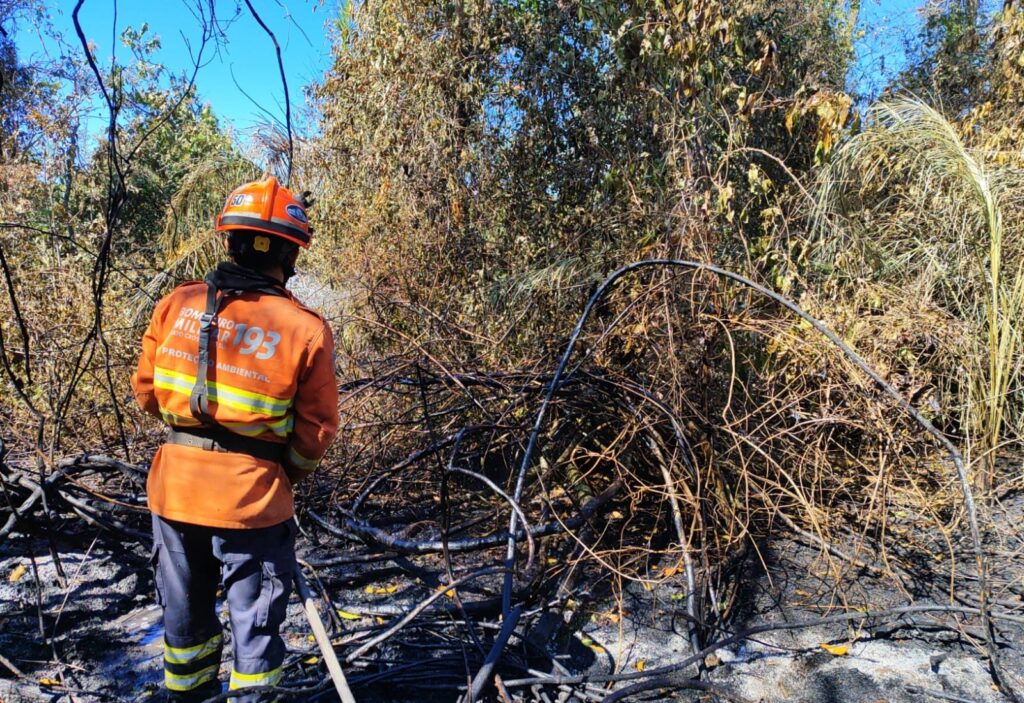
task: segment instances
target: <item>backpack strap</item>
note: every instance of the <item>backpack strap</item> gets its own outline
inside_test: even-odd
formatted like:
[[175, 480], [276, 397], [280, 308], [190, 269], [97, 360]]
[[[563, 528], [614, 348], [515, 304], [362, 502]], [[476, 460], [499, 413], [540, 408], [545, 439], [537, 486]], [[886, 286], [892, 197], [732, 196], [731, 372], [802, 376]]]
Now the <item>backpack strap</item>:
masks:
[[206, 281], [207, 291], [205, 311], [200, 318], [198, 348], [196, 380], [190, 396], [190, 410], [193, 417], [206, 425], [215, 425], [215, 421], [209, 413], [207, 380], [210, 361], [210, 342], [211, 334], [216, 328], [215, 322], [218, 309], [225, 295], [224, 291], [219, 291], [211, 282]]
[[[217, 422], [209, 412], [208, 389], [207, 383], [209, 366], [212, 360], [211, 353], [211, 337], [214, 338], [213, 350], [216, 348], [216, 327], [217, 314], [222, 302], [226, 296], [243, 292], [239, 290], [219, 290], [211, 280], [207, 279], [206, 283], [207, 289], [205, 312], [200, 316], [196, 380], [191, 392], [189, 404], [192, 416], [208, 427], [216, 426]], [[282, 290], [269, 286], [252, 289], [256, 292], [271, 295], [287, 297]]]

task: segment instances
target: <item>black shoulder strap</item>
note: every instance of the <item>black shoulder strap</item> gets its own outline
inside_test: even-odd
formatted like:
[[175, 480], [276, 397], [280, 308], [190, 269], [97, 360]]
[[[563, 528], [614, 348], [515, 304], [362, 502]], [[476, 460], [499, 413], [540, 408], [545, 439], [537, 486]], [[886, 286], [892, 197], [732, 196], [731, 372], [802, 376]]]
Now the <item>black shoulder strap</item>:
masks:
[[[244, 291], [219, 290], [209, 278], [206, 282], [207, 288], [206, 305], [204, 313], [200, 318], [196, 378], [190, 397], [190, 411], [193, 417], [208, 426], [217, 425], [216, 421], [209, 412], [207, 379], [209, 366], [211, 362], [211, 347], [210, 342], [212, 334], [216, 329], [216, 321], [219, 308], [226, 295]], [[287, 296], [282, 290], [270, 286], [252, 289], [260, 293], [278, 296]]]
[[225, 293], [220, 291], [208, 280], [205, 313], [200, 317], [196, 380], [190, 396], [190, 410], [193, 417], [206, 425], [212, 425], [216, 422], [209, 413], [207, 380], [210, 361], [210, 344], [211, 332], [216, 329], [215, 321], [218, 309]]
[[261, 287], [253, 289], [255, 292], [282, 297], [287, 297], [287, 295], [282, 289], [275, 287], [268, 286], [266, 287]]

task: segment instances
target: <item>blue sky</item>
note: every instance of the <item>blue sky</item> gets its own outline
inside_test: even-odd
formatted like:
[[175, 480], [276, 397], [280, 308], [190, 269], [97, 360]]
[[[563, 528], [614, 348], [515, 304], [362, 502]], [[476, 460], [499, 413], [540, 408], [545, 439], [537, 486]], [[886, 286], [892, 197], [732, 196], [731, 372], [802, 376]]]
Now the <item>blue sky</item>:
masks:
[[[863, 99], [877, 97], [881, 89], [905, 67], [908, 59], [906, 51], [908, 41], [913, 41], [922, 28], [924, 7], [928, 4], [925, 0], [862, 0], [857, 28], [856, 61], [848, 75], [848, 88]], [[1002, 7], [1002, 0], [980, 0], [979, 7], [982, 15], [990, 18]]]
[[923, 0], [862, 0], [859, 12], [855, 47], [856, 51], [856, 62], [849, 74], [850, 88], [856, 92], [874, 95], [883, 88], [888, 78], [892, 77], [906, 64], [905, 39], [918, 31], [921, 25], [919, 9]]
[[[272, 42], [257, 24], [241, 0], [216, 0], [215, 6], [226, 35], [223, 47], [209, 46], [196, 81], [200, 99], [211, 104], [217, 116], [242, 130], [267, 121], [266, 111], [283, 121], [284, 95]], [[162, 46], [155, 59], [178, 72], [191, 66], [189, 42], [194, 52], [200, 42], [199, 26], [192, 12], [196, 0], [86, 0], [80, 12], [84, 33], [95, 46], [95, 54], [101, 66], [109, 65], [112, 50], [121, 63], [130, 60], [129, 51], [119, 42], [120, 31], [129, 25], [137, 29], [148, 23], [150, 35], [159, 36]], [[331, 61], [331, 26], [339, 14], [339, 0], [251, 0], [255, 9], [277, 36], [289, 85], [293, 112], [304, 104], [302, 88], [321, 78]], [[60, 42], [40, 32], [32, 22], [23, 19], [16, 24], [15, 40], [21, 61], [29, 61], [34, 57], [61, 55]], [[48, 0], [55, 30], [74, 52], [79, 48], [72, 21], [73, 0]], [[115, 7], [118, 40], [113, 41]]]

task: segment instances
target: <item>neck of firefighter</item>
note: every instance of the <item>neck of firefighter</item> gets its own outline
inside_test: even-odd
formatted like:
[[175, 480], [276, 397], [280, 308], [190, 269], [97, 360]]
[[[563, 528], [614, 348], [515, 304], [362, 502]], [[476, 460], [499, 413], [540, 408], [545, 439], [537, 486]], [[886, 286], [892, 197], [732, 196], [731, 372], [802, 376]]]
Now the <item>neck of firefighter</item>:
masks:
[[274, 279], [284, 286], [290, 278], [295, 275], [296, 271], [295, 267], [298, 256], [298, 251], [296, 250], [282, 261], [256, 270], [257, 272]]
[[[268, 267], [262, 267], [255, 270], [259, 273], [270, 278], [272, 278], [283, 285], [285, 284], [292, 274], [286, 274], [285, 268], [280, 264], [276, 264]], [[293, 267], [289, 267], [293, 273], [294, 271]]]

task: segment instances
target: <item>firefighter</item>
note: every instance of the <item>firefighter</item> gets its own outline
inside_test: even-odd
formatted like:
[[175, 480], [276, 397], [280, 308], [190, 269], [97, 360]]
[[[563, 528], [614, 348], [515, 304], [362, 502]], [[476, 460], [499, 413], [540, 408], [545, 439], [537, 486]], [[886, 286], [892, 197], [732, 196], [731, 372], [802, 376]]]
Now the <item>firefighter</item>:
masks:
[[[157, 600], [163, 608], [165, 635], [164, 672], [169, 701], [200, 701], [222, 692], [219, 675], [223, 637], [216, 609], [219, 583], [223, 583], [230, 620], [234, 656], [229, 688], [276, 685], [281, 679], [285, 648], [280, 632], [292, 584], [296, 528], [293, 516], [293, 487], [315, 469], [338, 429], [338, 400], [331, 330], [320, 316], [301, 305], [284, 286], [293, 273], [300, 247], [308, 248], [312, 234], [306, 215], [306, 203], [271, 177], [243, 185], [231, 193], [215, 223], [231, 260], [220, 263], [202, 282], [183, 283], [158, 303], [142, 342], [142, 353], [132, 382], [138, 405], [169, 425], [166, 440], [154, 456], [147, 482], [148, 503], [152, 513]], [[256, 692], [232, 699], [246, 703], [271, 699]]]

